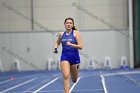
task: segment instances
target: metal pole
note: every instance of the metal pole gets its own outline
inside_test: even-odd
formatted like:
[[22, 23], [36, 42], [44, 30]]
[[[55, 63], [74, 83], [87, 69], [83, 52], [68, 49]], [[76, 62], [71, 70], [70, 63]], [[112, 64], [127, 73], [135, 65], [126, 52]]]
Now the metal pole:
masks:
[[130, 41], [129, 40], [130, 44], [130, 67], [133, 68], [134, 68], [134, 52], [133, 39], [134, 41], [133, 34], [133, 11], [132, 0], [128, 0], [128, 4], [129, 18], [129, 35], [132, 36], [132, 39], [129, 39]]

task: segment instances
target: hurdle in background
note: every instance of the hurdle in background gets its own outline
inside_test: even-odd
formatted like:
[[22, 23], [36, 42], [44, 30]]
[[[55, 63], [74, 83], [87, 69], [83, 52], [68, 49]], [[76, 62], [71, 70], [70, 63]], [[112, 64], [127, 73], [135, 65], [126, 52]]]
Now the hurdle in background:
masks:
[[11, 67], [11, 71], [20, 71], [21, 70], [20, 65], [20, 63], [18, 59], [16, 59], [12, 62]]
[[48, 58], [47, 63], [47, 68], [45, 69], [50, 70], [56, 70], [60, 69], [60, 61], [61, 60], [57, 59]]

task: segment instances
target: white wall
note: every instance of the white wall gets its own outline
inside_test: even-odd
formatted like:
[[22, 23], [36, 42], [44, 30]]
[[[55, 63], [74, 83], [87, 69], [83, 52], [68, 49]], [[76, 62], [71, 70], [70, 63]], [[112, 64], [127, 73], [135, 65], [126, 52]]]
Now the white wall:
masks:
[[[127, 28], [127, 20], [128, 16], [127, 11], [128, 13], [127, 4], [127, 0], [80, 0], [81, 2], [80, 6], [82, 7], [79, 17], [80, 15], [81, 20], [81, 24], [80, 28], [85, 29], [109, 29], [107, 28], [111, 29], [108, 26], [100, 21], [99, 20], [100, 18], [111, 24], [111, 25], [121, 29]], [[89, 11], [85, 13], [83, 12], [85, 10]], [[83, 10], [82, 12], [82, 9], [85, 9]]]
[[[88, 32], [90, 33], [84, 32], [81, 34], [83, 35], [84, 49], [81, 51], [86, 54], [87, 54], [91, 57], [94, 57], [96, 61], [94, 62], [98, 61], [99, 63], [103, 63], [104, 61], [105, 56], [109, 56], [111, 58], [112, 62], [112, 66], [113, 68], [117, 68], [120, 67], [121, 58], [122, 56], [126, 56], [128, 60], [128, 63], [130, 59], [129, 58], [129, 38], [126, 37], [120, 33], [116, 31], [94, 31], [92, 32]], [[88, 59], [85, 57], [83, 59], [82, 57], [83, 64], [82, 62], [83, 66], [86, 66], [86, 63]], [[97, 68], [102, 68], [102, 65], [96, 64]], [[127, 30], [123, 30], [126, 31], [127, 33]], [[128, 64], [130, 64], [129, 62]]]
[[[33, 30], [31, 28], [33, 24], [34, 26], [34, 30], [37, 31], [43, 30], [44, 31], [40, 25], [36, 24], [36, 22], [47, 28], [51, 30], [60, 30], [64, 29], [63, 23], [65, 18], [69, 17], [73, 17], [75, 19], [75, 23], [78, 29], [82, 30], [85, 29], [110, 29], [107, 24], [103, 23], [98, 19], [103, 19], [103, 20], [120, 29], [124, 29], [128, 28], [128, 5], [127, 0], [33, 0], [33, 10], [32, 12], [31, 4], [31, 0], [4, 0], [0, 2], [1, 7], [0, 8], [0, 30], [3, 31], [29, 31]], [[28, 19], [34, 18], [34, 23], [32, 24], [31, 20]], [[3, 6], [3, 3], [7, 4], [5, 5], [7, 6]], [[8, 6], [9, 8], [5, 7]], [[92, 17], [95, 16], [97, 17]]]
[[[81, 32], [84, 44], [84, 48], [81, 52], [88, 55], [88, 56], [93, 57], [99, 61], [99, 62], [103, 62], [105, 56], [110, 56], [112, 60], [113, 68], [119, 67], [119, 64], [121, 56], [125, 56], [129, 59], [129, 39], [126, 38], [118, 32], [112, 29], [128, 29], [128, 5], [127, 0], [33, 0], [33, 12], [31, 6], [31, 0], [2, 0], [0, 3], [0, 32], [7, 32], [5, 33], [0, 33], [0, 57], [5, 70], [10, 70], [10, 64], [15, 58], [2, 50], [3, 45], [4, 46], [12, 52], [17, 54], [26, 60], [38, 66], [39, 68], [44, 69], [46, 68], [46, 62], [49, 57], [56, 58], [52, 53], [53, 43], [56, 37], [51, 33], [46, 31], [64, 31], [64, 27], [63, 22], [66, 17], [73, 17], [75, 20], [75, 24], [78, 29], [84, 32]], [[33, 68], [27, 64], [21, 62], [21, 70], [32, 70]], [[85, 68], [88, 59], [81, 55], [81, 68]], [[31, 20], [32, 16], [34, 19], [34, 23], [32, 24]], [[101, 65], [97, 65], [98, 68], [101, 68]], [[32, 25], [34, 26], [33, 31], [32, 30]], [[34, 31], [38, 31], [35, 34]], [[12, 31], [14, 33], [8, 33]], [[38, 32], [43, 31], [45, 32]], [[60, 49], [61, 51], [61, 46]]]
[[[127, 0], [68, 0], [58, 0], [60, 1], [52, 0], [35, 0], [34, 3], [34, 12], [35, 20], [42, 24], [46, 27], [50, 29], [57, 30], [59, 29], [60, 31], [63, 27], [63, 23], [65, 18], [68, 17], [72, 17], [74, 18], [76, 22], [76, 27], [77, 25], [78, 29], [110, 29], [107, 25], [98, 20], [100, 18], [102, 18], [104, 20], [117, 28], [122, 29], [127, 28], [127, 20], [128, 16], [127, 12]], [[36, 30], [40, 30], [40, 27], [39, 29], [37, 25], [35, 29]], [[95, 18], [92, 15], [96, 16]], [[97, 17], [98, 17], [98, 19], [96, 18]], [[75, 2], [75, 6], [74, 4]]]
[[27, 17], [30, 18], [31, 18], [31, 5], [30, 0], [19, 0], [21, 1], [17, 0], [1, 0], [0, 3], [0, 13], [1, 11], [0, 16], [0, 31], [5, 31], [3, 32], [8, 31], [8, 32], [11, 31], [9, 32], [13, 31], [11, 32], [16, 31], [27, 31], [31, 30], [31, 21], [29, 21], [22, 16], [21, 14], [22, 14]]
[[[34, 64], [36, 66], [40, 69], [45, 69], [46, 67], [47, 59], [50, 58], [57, 59], [57, 57], [59, 57], [61, 53], [61, 47], [60, 45], [59, 51], [59, 55], [54, 55], [53, 52], [53, 45], [56, 38], [56, 36], [54, 36], [49, 33], [1, 33], [0, 36], [0, 56], [3, 66], [5, 70], [9, 70], [10, 64], [14, 61], [12, 60], [17, 59], [12, 55], [10, 54], [5, 51], [2, 51], [2, 47], [6, 47], [6, 49], [16, 54], [24, 59], [30, 63]], [[119, 33], [114, 31], [92, 31], [90, 32], [81, 32], [84, 47], [83, 50], [81, 52], [85, 54], [87, 54], [87, 56], [94, 57], [99, 63], [104, 61], [104, 57], [106, 56], [110, 56], [112, 61], [113, 68], [118, 68], [120, 64], [120, 60], [122, 56], [126, 56], [128, 59], [129, 62], [129, 39], [126, 38]], [[21, 60], [20, 61], [21, 70], [33, 70], [34, 68], [29, 64], [25, 64], [25, 62]], [[80, 65], [81, 69], [86, 67], [87, 61], [88, 61], [88, 57], [84, 57], [84, 55], [81, 55], [81, 63]], [[99, 68], [102, 68], [102, 66], [97, 64], [96, 66]]]

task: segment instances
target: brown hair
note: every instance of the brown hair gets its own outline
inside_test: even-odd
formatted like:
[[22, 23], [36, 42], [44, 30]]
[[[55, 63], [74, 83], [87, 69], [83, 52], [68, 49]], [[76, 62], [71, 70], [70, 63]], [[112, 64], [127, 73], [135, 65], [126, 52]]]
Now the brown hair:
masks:
[[72, 20], [73, 24], [72, 30], [77, 30], [75, 26], [74, 25], [74, 19], [69, 17], [70, 18], [66, 18], [64, 22], [64, 23], [68, 20]]

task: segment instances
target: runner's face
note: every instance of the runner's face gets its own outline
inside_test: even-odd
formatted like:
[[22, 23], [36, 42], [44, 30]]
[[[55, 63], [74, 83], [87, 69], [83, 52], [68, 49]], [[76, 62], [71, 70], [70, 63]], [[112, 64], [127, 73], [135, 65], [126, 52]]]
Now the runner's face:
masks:
[[73, 24], [72, 20], [68, 20], [70, 19], [66, 20], [66, 22], [64, 23], [66, 30], [72, 30]]

